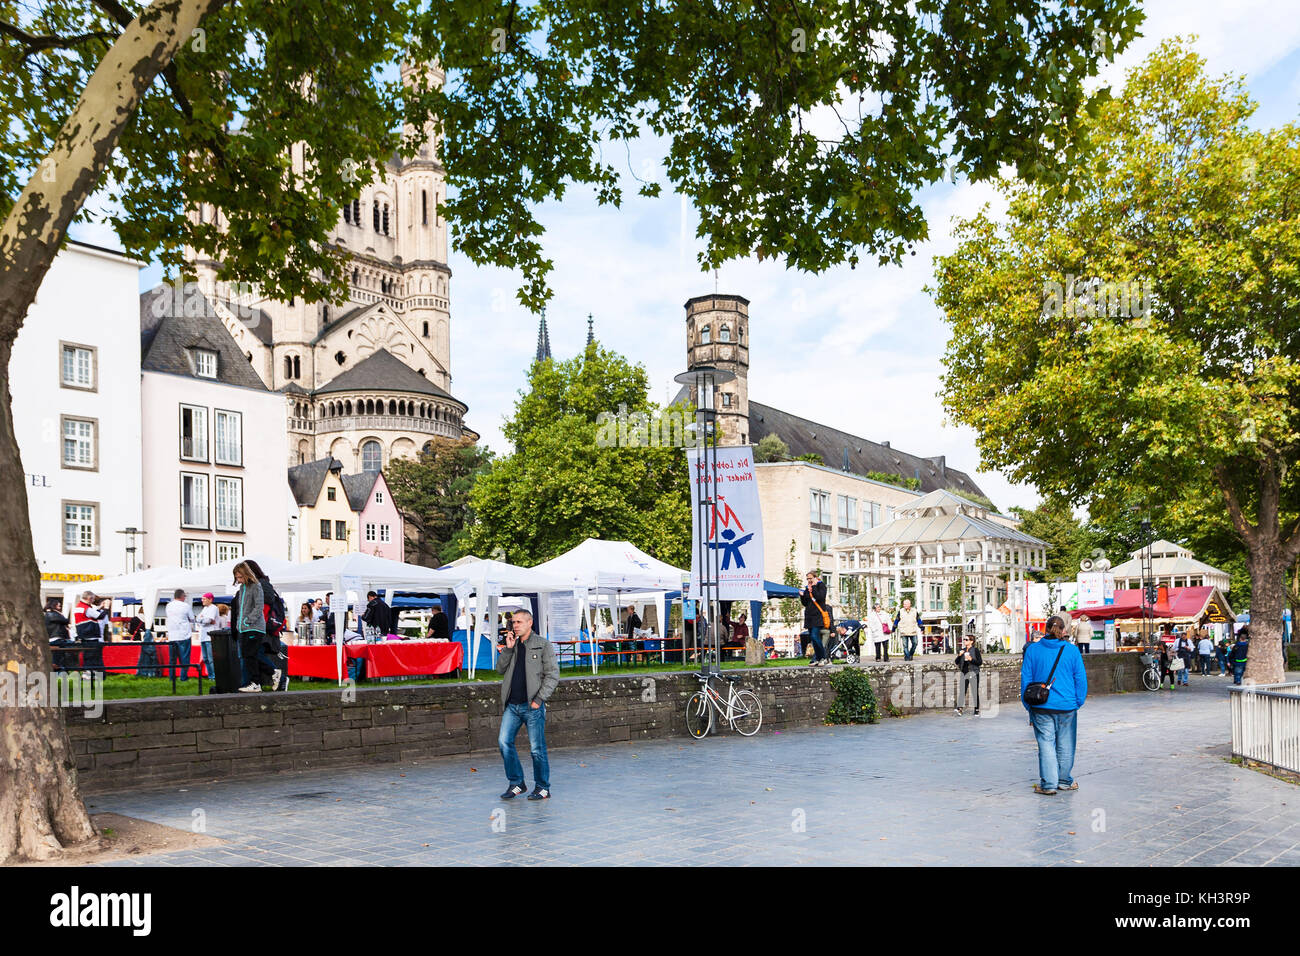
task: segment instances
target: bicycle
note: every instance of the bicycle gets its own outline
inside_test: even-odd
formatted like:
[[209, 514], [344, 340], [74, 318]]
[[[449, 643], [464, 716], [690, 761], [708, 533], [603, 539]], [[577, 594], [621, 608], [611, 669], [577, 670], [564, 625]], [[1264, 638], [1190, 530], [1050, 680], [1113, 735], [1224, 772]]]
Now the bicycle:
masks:
[[[716, 673], [710, 675], [700, 674], [696, 675], [701, 684], [701, 689], [693, 693], [687, 703], [686, 718], [688, 732], [694, 739], [702, 739], [714, 729], [714, 713], [728, 722], [732, 729], [744, 736], [753, 736], [760, 729], [762, 720], [761, 703], [753, 692], [746, 690], [737, 690], [736, 684], [741, 676]], [[729, 692], [725, 700], [711, 684], [711, 679], [714, 675], [728, 681]]]
[[1144, 666], [1142, 677], [1143, 687], [1152, 692], [1160, 690], [1163, 680], [1163, 674], [1159, 656], [1148, 653], [1143, 653], [1140, 659]]

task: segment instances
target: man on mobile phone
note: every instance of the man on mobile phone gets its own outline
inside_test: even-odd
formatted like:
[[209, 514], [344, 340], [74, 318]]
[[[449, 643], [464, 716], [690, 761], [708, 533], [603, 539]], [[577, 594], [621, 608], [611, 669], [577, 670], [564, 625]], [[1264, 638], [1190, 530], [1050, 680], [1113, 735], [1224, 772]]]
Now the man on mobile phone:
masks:
[[559, 669], [554, 645], [533, 632], [533, 619], [528, 609], [513, 613], [511, 624], [512, 632], [505, 635], [496, 669], [503, 674], [501, 693], [503, 712], [498, 741], [508, 779], [508, 788], [500, 797], [507, 801], [526, 792], [524, 772], [516, 750], [515, 739], [521, 724], [527, 726], [536, 788], [527, 796], [530, 801], [550, 798], [549, 765], [545, 740], [546, 702], [558, 685]]

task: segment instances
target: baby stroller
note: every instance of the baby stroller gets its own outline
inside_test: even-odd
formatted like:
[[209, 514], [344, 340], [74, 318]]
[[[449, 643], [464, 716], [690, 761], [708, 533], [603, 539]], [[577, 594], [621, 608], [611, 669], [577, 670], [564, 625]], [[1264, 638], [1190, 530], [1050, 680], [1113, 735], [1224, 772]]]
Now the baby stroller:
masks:
[[838, 660], [853, 664], [859, 663], [858, 648], [856, 640], [861, 630], [849, 628], [847, 633], [842, 636], [838, 633], [838, 625], [832, 629], [827, 641], [827, 659], [833, 663]]

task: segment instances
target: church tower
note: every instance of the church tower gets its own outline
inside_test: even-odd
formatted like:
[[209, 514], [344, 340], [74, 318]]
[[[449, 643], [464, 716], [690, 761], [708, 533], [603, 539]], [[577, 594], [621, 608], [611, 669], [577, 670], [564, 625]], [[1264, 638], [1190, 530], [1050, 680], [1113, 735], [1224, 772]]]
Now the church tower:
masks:
[[[685, 303], [687, 331], [688, 369], [707, 366], [729, 371], [736, 375], [735, 380], [719, 386], [715, 402], [723, 446], [749, 444], [749, 413], [747, 376], [749, 365], [748, 299], [733, 295], [713, 294], [691, 298]], [[697, 401], [697, 396], [691, 395], [692, 402]]]

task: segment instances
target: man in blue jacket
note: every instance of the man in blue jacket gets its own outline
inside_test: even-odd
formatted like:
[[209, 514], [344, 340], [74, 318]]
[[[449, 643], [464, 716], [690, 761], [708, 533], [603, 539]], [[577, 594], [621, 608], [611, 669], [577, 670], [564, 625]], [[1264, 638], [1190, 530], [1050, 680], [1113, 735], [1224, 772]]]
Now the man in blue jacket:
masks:
[[1078, 790], [1078, 785], [1072, 777], [1076, 743], [1077, 712], [1084, 704], [1087, 693], [1087, 681], [1081, 655], [1077, 647], [1065, 640], [1065, 624], [1059, 616], [1048, 619], [1046, 637], [1025, 647], [1021, 677], [1021, 699], [1023, 704], [1025, 688], [1031, 683], [1050, 683], [1049, 697], [1042, 706], [1032, 707], [1025, 703], [1038, 745], [1040, 781], [1033, 789], [1042, 795], [1055, 795], [1058, 790]]

